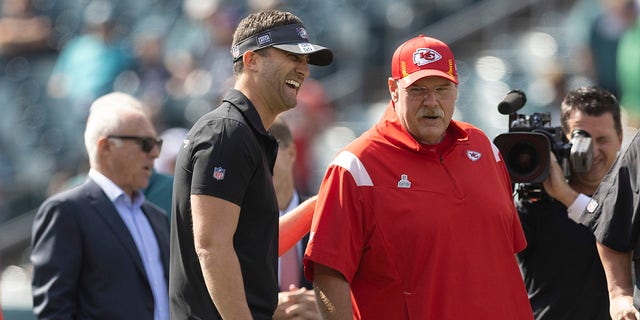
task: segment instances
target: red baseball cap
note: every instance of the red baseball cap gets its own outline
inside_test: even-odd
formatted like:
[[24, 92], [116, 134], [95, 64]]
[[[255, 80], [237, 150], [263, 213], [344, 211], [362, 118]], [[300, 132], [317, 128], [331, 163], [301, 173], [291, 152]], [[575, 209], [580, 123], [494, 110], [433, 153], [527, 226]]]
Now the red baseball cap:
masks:
[[429, 76], [440, 76], [458, 84], [458, 77], [453, 53], [445, 43], [437, 39], [420, 35], [405, 42], [396, 49], [392, 59], [392, 78], [398, 81], [401, 87], [405, 88], [409, 86], [419, 79]]

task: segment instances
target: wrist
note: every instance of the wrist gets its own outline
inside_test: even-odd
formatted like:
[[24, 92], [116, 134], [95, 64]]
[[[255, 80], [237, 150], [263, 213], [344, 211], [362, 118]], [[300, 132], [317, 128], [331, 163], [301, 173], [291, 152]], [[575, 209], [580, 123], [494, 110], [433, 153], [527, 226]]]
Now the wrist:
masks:
[[576, 221], [577, 221], [581, 218], [579, 218], [582, 214], [591, 200], [591, 198], [585, 194], [579, 193], [572, 203], [568, 206], [567, 207], [567, 212], [569, 216], [570, 217]]
[[567, 207], [571, 207], [579, 196], [579, 193], [574, 190], [570, 187], [568, 187], [565, 191], [560, 194], [556, 199], [562, 203]]

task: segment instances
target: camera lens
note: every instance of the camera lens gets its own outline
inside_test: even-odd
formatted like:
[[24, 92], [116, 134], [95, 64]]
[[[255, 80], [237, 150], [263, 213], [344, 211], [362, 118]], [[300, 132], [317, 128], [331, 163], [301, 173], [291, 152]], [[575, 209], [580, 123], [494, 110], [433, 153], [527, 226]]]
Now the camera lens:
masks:
[[507, 156], [507, 162], [512, 170], [519, 174], [526, 175], [531, 173], [538, 168], [539, 163], [538, 154], [535, 147], [527, 143], [520, 143], [513, 146], [513, 148], [509, 152]]
[[494, 140], [495, 145], [500, 151], [510, 175], [512, 183], [538, 183], [542, 182], [547, 178], [549, 170], [549, 156], [550, 144], [547, 132], [510, 132], [498, 135]]

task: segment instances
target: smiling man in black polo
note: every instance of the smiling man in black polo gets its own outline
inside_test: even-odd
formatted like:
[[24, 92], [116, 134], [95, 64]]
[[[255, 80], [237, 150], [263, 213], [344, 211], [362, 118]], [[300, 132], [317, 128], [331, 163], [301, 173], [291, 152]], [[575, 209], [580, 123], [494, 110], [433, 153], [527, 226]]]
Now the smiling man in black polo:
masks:
[[300, 86], [309, 75], [309, 64], [326, 65], [332, 63], [333, 55], [329, 49], [309, 43], [308, 36], [299, 18], [288, 12], [270, 10], [250, 15], [241, 21], [234, 35], [232, 51], [236, 81], [234, 88], [227, 92], [221, 105], [201, 118], [189, 132], [180, 151], [175, 171], [171, 242], [170, 297], [171, 319], [271, 319], [277, 304], [277, 257], [291, 247], [309, 230], [313, 209], [313, 199], [287, 215], [287, 220], [279, 222], [277, 202], [272, 182], [272, 173], [277, 151], [277, 142], [267, 131], [278, 114], [295, 107]]

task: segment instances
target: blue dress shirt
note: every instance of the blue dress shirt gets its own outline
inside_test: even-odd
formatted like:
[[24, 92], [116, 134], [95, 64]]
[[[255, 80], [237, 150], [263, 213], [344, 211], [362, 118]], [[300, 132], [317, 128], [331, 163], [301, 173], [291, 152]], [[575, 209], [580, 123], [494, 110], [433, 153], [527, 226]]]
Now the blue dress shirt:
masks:
[[133, 200], [119, 187], [108, 178], [95, 170], [90, 169], [88, 175], [105, 193], [112, 202], [129, 231], [135, 243], [143, 263], [144, 267], [154, 298], [154, 320], [169, 320], [169, 308], [168, 289], [163, 270], [158, 243], [154, 232], [149, 222], [141, 208], [141, 206], [145, 200], [144, 194], [140, 192], [136, 192]]

